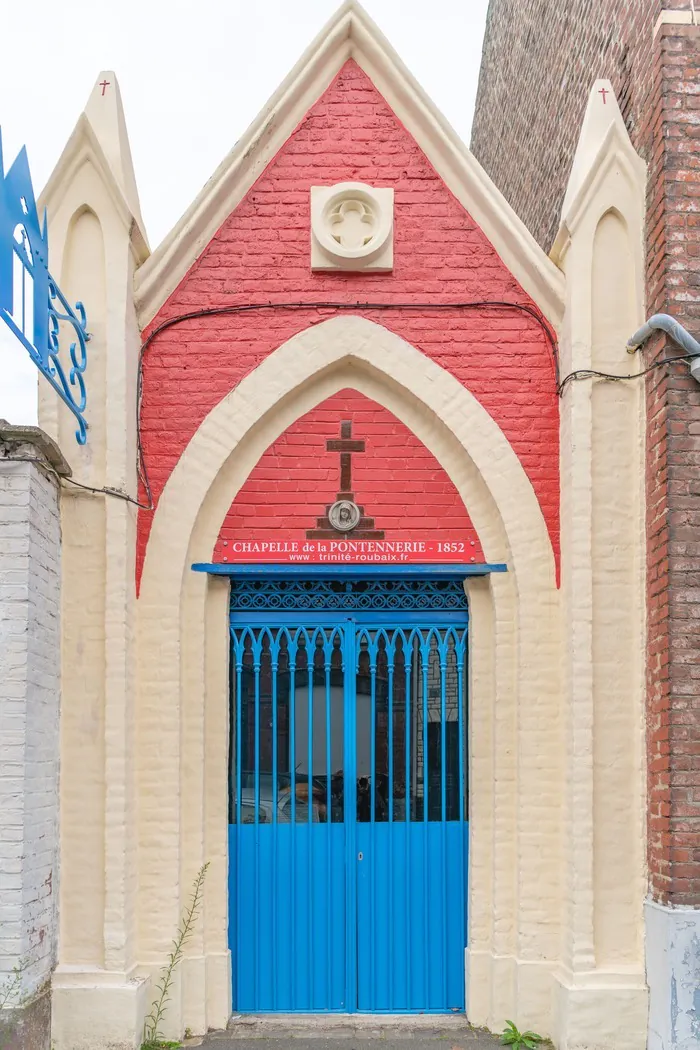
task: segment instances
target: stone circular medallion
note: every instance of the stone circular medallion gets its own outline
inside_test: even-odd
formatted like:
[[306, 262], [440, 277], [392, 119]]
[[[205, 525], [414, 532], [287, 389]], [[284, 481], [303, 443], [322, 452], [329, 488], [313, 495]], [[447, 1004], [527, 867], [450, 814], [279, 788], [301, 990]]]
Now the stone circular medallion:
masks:
[[328, 518], [333, 528], [341, 532], [346, 532], [350, 531], [356, 527], [360, 520], [360, 511], [357, 505], [353, 502], [346, 500], [340, 500], [332, 505], [328, 513]]
[[312, 187], [312, 232], [327, 257], [341, 267], [346, 269], [361, 268], [376, 261], [391, 242], [393, 227], [393, 191], [352, 182], [344, 182], [331, 187]]

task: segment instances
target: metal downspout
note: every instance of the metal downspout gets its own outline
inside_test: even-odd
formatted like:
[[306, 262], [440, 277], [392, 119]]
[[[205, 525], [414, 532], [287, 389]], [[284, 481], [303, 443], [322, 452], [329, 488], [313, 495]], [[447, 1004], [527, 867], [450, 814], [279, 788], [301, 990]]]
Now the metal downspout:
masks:
[[652, 316], [631, 336], [627, 343], [627, 351], [632, 354], [650, 337], [653, 331], [660, 330], [665, 332], [682, 348], [689, 354], [689, 365], [690, 371], [696, 381], [700, 382], [700, 343], [675, 319], [671, 315], [660, 313]]

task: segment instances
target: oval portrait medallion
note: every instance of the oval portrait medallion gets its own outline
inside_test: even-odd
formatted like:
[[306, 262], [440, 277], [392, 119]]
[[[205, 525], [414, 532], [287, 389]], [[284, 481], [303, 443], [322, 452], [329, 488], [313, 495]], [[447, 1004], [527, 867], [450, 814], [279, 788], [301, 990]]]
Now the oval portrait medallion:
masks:
[[359, 508], [355, 503], [347, 500], [340, 500], [332, 505], [328, 513], [328, 518], [333, 528], [341, 532], [347, 532], [353, 529], [358, 525], [361, 516]]

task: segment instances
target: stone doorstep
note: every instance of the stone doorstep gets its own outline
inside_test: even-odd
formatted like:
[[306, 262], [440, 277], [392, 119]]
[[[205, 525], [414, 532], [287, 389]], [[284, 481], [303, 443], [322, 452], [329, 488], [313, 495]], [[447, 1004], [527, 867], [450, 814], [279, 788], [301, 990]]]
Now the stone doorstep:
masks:
[[291, 1014], [259, 1015], [233, 1015], [226, 1031], [218, 1031], [184, 1041], [183, 1046], [210, 1046], [219, 1050], [233, 1050], [246, 1041], [267, 1042], [276, 1050], [285, 1040], [310, 1041], [353, 1038], [363, 1045], [376, 1039], [387, 1045], [438, 1041], [442, 1046], [451, 1037], [457, 1045], [452, 1050], [463, 1050], [465, 1044], [475, 1050], [490, 1050], [500, 1045], [499, 1037], [485, 1030], [472, 1027], [463, 1015], [411, 1014], [389, 1015], [367, 1014]]
[[312, 1029], [327, 1031], [339, 1028], [360, 1030], [375, 1029], [390, 1029], [402, 1031], [409, 1031], [418, 1029], [439, 1031], [450, 1030], [467, 1030], [471, 1028], [464, 1014], [379, 1014], [373, 1013], [281, 1014], [236, 1014], [232, 1016], [227, 1027], [228, 1032], [256, 1029], [272, 1033], [299, 1030], [306, 1032]]

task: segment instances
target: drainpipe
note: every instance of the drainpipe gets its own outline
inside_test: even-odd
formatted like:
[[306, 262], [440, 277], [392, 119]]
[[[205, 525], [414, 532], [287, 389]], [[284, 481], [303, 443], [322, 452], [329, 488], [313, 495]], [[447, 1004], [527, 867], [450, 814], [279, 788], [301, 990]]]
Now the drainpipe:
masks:
[[651, 316], [631, 337], [627, 343], [627, 350], [631, 355], [650, 337], [653, 331], [660, 330], [665, 332], [681, 347], [690, 355], [689, 360], [690, 371], [696, 381], [700, 382], [700, 343], [676, 320], [671, 315], [661, 313]]

